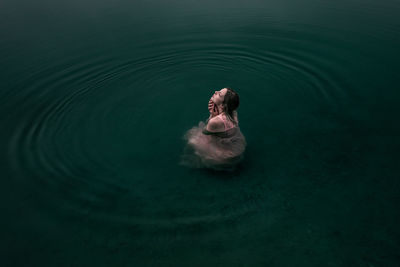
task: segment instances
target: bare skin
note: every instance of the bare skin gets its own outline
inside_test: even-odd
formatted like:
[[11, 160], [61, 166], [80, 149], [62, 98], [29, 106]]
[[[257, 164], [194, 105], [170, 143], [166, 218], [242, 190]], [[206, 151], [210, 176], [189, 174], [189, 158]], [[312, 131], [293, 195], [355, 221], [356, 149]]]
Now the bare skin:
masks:
[[210, 98], [208, 105], [208, 109], [210, 113], [210, 118], [212, 118], [218, 115], [219, 115], [219, 110], [217, 105], [215, 105], [215, 104]]
[[223, 122], [220, 118], [216, 116], [224, 112], [222, 104], [227, 90], [228, 89], [224, 88], [218, 91], [215, 91], [214, 95], [211, 98], [208, 104], [208, 108], [210, 112], [210, 115], [208, 123], [206, 127], [206, 130], [210, 132], [221, 132], [225, 130], [225, 127]]

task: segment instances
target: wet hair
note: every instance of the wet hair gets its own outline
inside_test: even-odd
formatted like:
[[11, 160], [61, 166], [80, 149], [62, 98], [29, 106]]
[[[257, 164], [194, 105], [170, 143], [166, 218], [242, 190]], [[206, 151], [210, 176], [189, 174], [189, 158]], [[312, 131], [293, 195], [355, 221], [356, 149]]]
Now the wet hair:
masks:
[[227, 91], [224, 97], [224, 100], [222, 104], [225, 112], [228, 116], [229, 119], [236, 124], [236, 122], [234, 119], [234, 112], [239, 106], [239, 95], [232, 89], [228, 87], [226, 87]]

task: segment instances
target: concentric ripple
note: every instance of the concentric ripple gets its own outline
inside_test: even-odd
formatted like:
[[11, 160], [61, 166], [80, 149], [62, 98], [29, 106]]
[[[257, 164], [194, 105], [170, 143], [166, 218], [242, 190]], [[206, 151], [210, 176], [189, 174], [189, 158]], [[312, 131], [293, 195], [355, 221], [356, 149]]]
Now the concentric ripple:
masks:
[[[189, 122], [206, 117], [204, 105], [213, 88], [231, 83], [238, 86], [248, 113], [258, 114], [261, 107], [287, 98], [288, 107], [300, 103], [308, 108], [329, 107], [335, 110], [345, 106], [351, 97], [357, 94], [350, 77], [346, 75], [346, 69], [355, 61], [363, 62], [363, 52], [354, 53], [357, 40], [343, 42], [355, 32], [314, 25], [310, 22], [294, 23], [273, 20], [270, 15], [263, 21], [273, 23], [256, 25], [259, 16], [253, 16], [243, 25], [233, 23], [231, 28], [223, 23], [217, 31], [210, 32], [205, 25], [200, 24], [189, 34], [182, 34], [177, 30], [160, 34], [162, 38], [139, 41], [129, 48], [122, 42], [108, 43], [109, 50], [92, 45], [96, 51], [87, 52], [90, 45], [85, 44], [59, 60], [57, 51], [48, 51], [42, 59], [26, 65], [27, 73], [1, 93], [11, 100], [3, 105], [8, 109], [17, 105], [21, 111], [15, 113], [17, 121], [10, 122], [12, 135], [8, 143], [9, 164], [18, 176], [14, 183], [21, 188], [36, 188], [37, 192], [45, 191], [48, 195], [35, 208], [49, 214], [58, 205], [60, 214], [90, 215], [94, 220], [119, 222], [123, 224], [150, 225], [165, 227], [203, 223], [216, 223], [248, 216], [268, 206], [269, 196], [262, 192], [249, 199], [229, 195], [229, 190], [219, 187], [211, 196], [195, 190], [192, 196], [184, 192], [198, 186], [195, 181], [190, 181], [190, 170], [184, 170], [176, 163], [182, 147], [181, 138]], [[359, 37], [369, 41], [377, 37], [360, 32]], [[159, 25], [163, 19], [154, 19], [150, 25]], [[193, 21], [199, 21], [204, 14], [197, 14]], [[205, 207], [197, 208], [199, 201], [206, 203]], [[124, 34], [129, 35], [127, 28], [120, 28]], [[262, 113], [259, 124], [267, 116]], [[151, 34], [157, 29], [148, 29]], [[6, 60], [12, 62], [10, 55]], [[3, 48], [10, 47], [2, 43]]]

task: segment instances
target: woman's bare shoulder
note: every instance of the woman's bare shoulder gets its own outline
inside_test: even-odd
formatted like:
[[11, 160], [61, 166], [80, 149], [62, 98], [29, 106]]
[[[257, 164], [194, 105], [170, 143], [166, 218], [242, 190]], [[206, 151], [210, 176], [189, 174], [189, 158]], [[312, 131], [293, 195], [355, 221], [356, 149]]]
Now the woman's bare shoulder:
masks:
[[211, 118], [208, 122], [206, 129], [211, 132], [219, 132], [224, 131], [224, 124], [222, 119], [218, 116]]

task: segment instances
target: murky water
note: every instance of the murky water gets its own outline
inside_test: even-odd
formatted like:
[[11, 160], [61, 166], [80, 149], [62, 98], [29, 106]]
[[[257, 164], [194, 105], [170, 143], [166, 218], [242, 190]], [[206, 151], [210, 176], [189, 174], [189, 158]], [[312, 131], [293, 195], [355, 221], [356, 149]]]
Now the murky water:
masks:
[[[399, 87], [400, 3], [396, 1], [247, 1], [86, 1], [3, 1], [0, 5], [0, 122], [2, 221], [2, 251], [6, 253], [3, 263], [8, 266], [335, 266], [397, 266], [400, 262], [400, 213], [398, 207], [400, 192]], [[213, 91], [228, 86], [236, 90], [242, 99], [238, 110], [241, 129], [248, 143], [244, 161], [235, 173], [227, 173], [189, 169], [178, 164], [184, 146], [182, 135], [191, 127], [208, 118], [207, 103]]]

